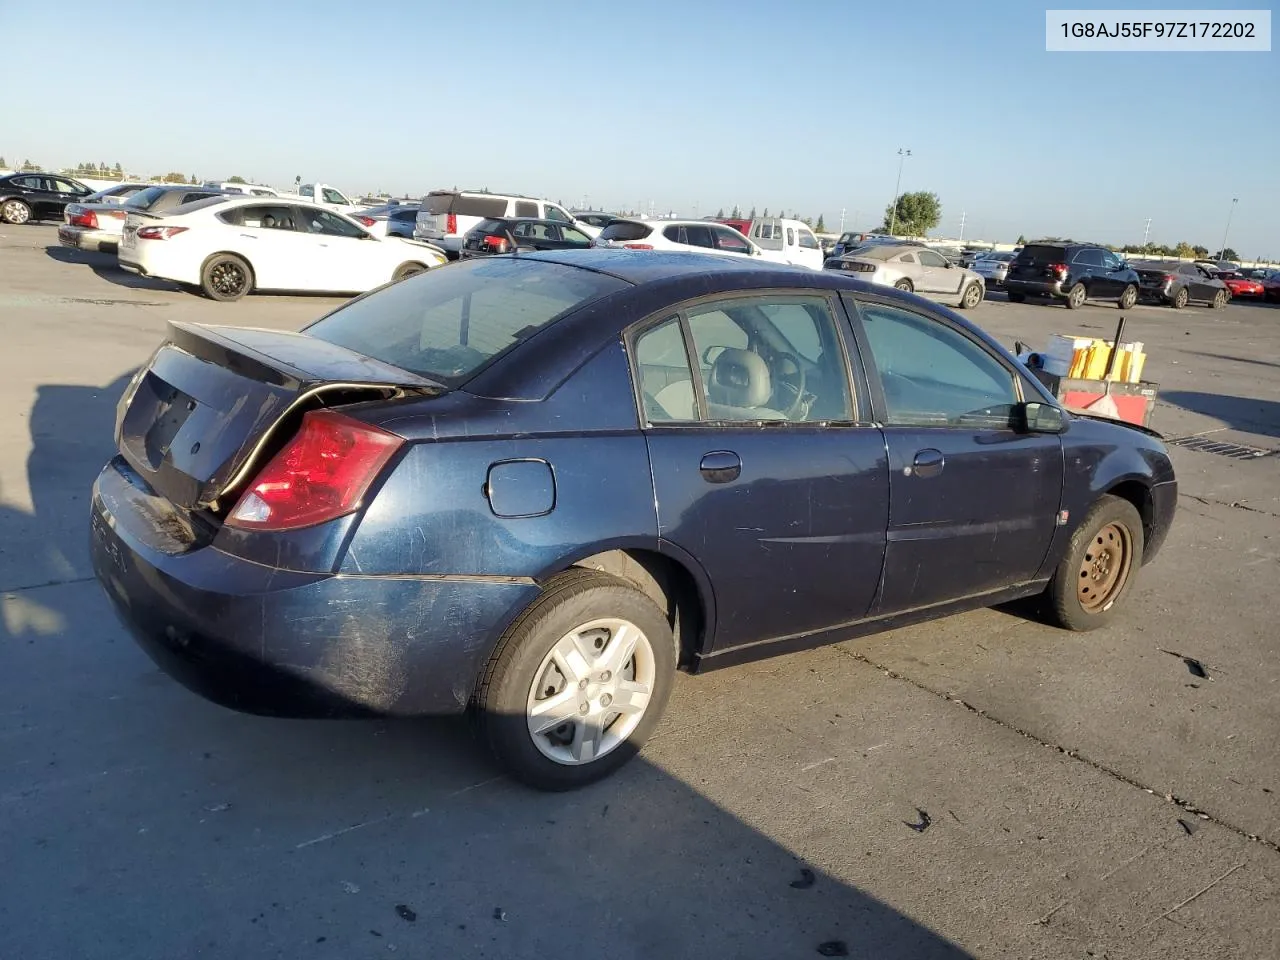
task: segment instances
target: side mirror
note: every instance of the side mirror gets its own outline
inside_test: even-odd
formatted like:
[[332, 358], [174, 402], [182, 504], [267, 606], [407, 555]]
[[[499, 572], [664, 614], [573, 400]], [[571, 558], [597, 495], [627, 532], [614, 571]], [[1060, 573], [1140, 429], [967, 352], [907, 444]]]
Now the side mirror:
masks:
[[709, 366], [713, 365], [718, 356], [727, 348], [721, 345], [711, 345], [706, 348], [703, 353], [701, 358], [704, 363]]
[[1061, 434], [1066, 430], [1067, 424], [1066, 416], [1061, 408], [1055, 405], [1033, 401], [1021, 404], [1015, 411], [1015, 416], [1021, 432], [1040, 434]]

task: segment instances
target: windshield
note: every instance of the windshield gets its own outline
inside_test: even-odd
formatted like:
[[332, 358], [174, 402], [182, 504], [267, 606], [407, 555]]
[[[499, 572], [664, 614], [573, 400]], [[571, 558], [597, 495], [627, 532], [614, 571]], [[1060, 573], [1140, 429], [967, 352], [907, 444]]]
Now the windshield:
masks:
[[354, 301], [305, 329], [307, 334], [455, 387], [499, 354], [528, 337], [571, 310], [627, 287], [628, 283], [611, 276], [554, 263], [526, 259], [489, 258], [460, 262], [393, 285]]

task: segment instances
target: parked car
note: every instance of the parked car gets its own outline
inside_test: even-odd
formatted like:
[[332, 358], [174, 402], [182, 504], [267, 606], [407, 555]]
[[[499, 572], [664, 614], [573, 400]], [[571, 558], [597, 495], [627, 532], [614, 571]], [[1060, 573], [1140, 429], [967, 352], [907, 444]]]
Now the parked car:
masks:
[[634, 250], [658, 250], [711, 253], [739, 257], [763, 257], [762, 250], [736, 230], [720, 223], [700, 220], [688, 221], [680, 220], [646, 221], [619, 218], [603, 229], [594, 244], [600, 247], [621, 247]]
[[1262, 281], [1263, 289], [1263, 297], [1266, 302], [1280, 302], [1280, 270], [1269, 272]]
[[1143, 566], [1159, 553], [1174, 514], [1178, 489], [1166, 447], [1150, 430], [1066, 410], [999, 344], [949, 311], [835, 271], [819, 272], [714, 256], [593, 250], [467, 260], [353, 300], [298, 333], [171, 321], [165, 340], [119, 400], [118, 451], [95, 480], [90, 516], [91, 555], [97, 578], [140, 644], [165, 671], [207, 698], [243, 711], [290, 715], [474, 713], [484, 739], [508, 772], [541, 789], [571, 789], [608, 775], [639, 751], [664, 711], [678, 665], [699, 672], [1038, 594], [1049, 619], [1072, 631], [1099, 628], [1125, 607]]
[[1234, 272], [1240, 268], [1240, 265], [1234, 262], [1225, 260], [1200, 259], [1193, 262], [1197, 265], [1204, 267], [1214, 272]]
[[510, 195], [465, 191], [432, 191], [422, 199], [415, 227], [415, 237], [440, 246], [452, 258], [457, 258], [465, 236], [485, 219], [526, 218], [550, 220], [576, 226], [591, 237], [598, 235], [599, 229], [587, 223], [580, 223], [562, 207], [546, 200]]
[[356, 294], [421, 272], [445, 262], [444, 252], [430, 245], [398, 237], [377, 237], [350, 218], [317, 204], [264, 198], [217, 196], [182, 205], [167, 213], [129, 212], [119, 246], [119, 265], [125, 269], [199, 288], [210, 298], [223, 301], [237, 300], [253, 291], [282, 290]]
[[1078, 309], [1089, 299], [1102, 300], [1115, 300], [1121, 309], [1130, 309], [1137, 301], [1139, 294], [1139, 276], [1119, 255], [1100, 245], [1064, 241], [1026, 244], [1010, 264], [1005, 282], [1009, 301], [1022, 302], [1030, 295], [1063, 300], [1069, 309]]
[[65, 223], [58, 228], [58, 240], [61, 245], [76, 249], [107, 252], [117, 252], [127, 216], [131, 212], [160, 214], [185, 204], [212, 197], [224, 196], [219, 190], [211, 188], [171, 185], [155, 185], [143, 189], [123, 203], [91, 203], [87, 202], [70, 204], [64, 212]]
[[279, 197], [282, 193], [268, 186], [239, 181], [205, 181], [204, 186], [222, 193], [241, 195]]
[[331, 186], [323, 183], [301, 184], [294, 195], [284, 194], [278, 195], [289, 200], [298, 198], [325, 207], [338, 213], [348, 215], [360, 209], [362, 205], [350, 198], [342, 192]]
[[967, 266], [964, 262], [965, 257], [963, 252], [960, 248], [952, 246], [931, 246], [930, 248], [944, 257], [944, 258], [958, 266]]
[[824, 266], [828, 270], [849, 273], [866, 282], [895, 288], [934, 299], [947, 300], [967, 309], [978, 306], [985, 298], [985, 279], [978, 273], [957, 266], [932, 249], [918, 245], [878, 243], [864, 246], [841, 257], [828, 260]]
[[376, 236], [395, 236], [412, 238], [419, 206], [393, 202], [357, 211], [350, 216]]
[[811, 229], [802, 221], [779, 218], [757, 218], [751, 222], [750, 230], [746, 235], [762, 252], [764, 257], [783, 263], [818, 270], [823, 269], [824, 259], [820, 245]]
[[900, 241], [896, 238], [886, 234], [881, 234], [851, 231], [842, 233], [837, 240], [830, 256], [837, 257], [869, 243], [901, 243], [907, 241]]
[[123, 203], [142, 191], [154, 185], [152, 183], [122, 183], [97, 191], [77, 202], [84, 204], [94, 204], [98, 203], [119, 204]]
[[1230, 297], [1226, 283], [1211, 271], [1195, 263], [1178, 262], [1140, 261], [1133, 264], [1140, 279], [1140, 296], [1142, 300], [1166, 304], [1181, 309], [1192, 301], [1202, 301], [1218, 309], [1225, 307]]
[[706, 218], [713, 221], [730, 227], [737, 231], [745, 236], [750, 236], [752, 220], [748, 218], [739, 218], [730, 217], [726, 218]]
[[610, 223], [617, 219], [615, 215], [603, 212], [589, 211], [570, 211], [579, 228], [584, 226], [592, 228], [597, 231], [601, 230]]
[[987, 252], [972, 260], [969, 268], [982, 277], [987, 288], [1003, 288], [1009, 268], [1016, 255], [1011, 252]]
[[94, 192], [87, 186], [70, 178], [40, 173], [20, 173], [0, 177], [0, 221], [14, 226], [37, 220], [60, 220], [67, 205], [84, 199]]
[[960, 266], [971, 267], [977, 261], [997, 252], [994, 249], [966, 247], [961, 251]]
[[1256, 275], [1254, 271], [1249, 271], [1243, 269], [1239, 271], [1217, 275], [1227, 287], [1228, 293], [1231, 298], [1260, 298], [1264, 296], [1265, 290], [1263, 283], [1264, 274]]
[[592, 246], [594, 240], [575, 226], [551, 220], [504, 218], [483, 221], [466, 236], [460, 254], [460, 258], [545, 250], [588, 249]]

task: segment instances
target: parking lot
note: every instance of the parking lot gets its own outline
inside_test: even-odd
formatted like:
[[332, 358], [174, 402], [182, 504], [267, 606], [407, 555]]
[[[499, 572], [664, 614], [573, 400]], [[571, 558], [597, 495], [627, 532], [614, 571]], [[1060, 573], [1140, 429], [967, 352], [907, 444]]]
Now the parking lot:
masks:
[[[1091, 634], [1068, 634], [1034, 622], [1023, 609], [989, 610], [680, 681], [661, 728], [639, 760], [602, 784], [568, 795], [537, 794], [498, 776], [461, 722], [291, 722], [238, 715], [197, 698], [163, 675], [123, 632], [92, 576], [85, 547], [89, 486], [113, 450], [114, 402], [174, 319], [295, 329], [341, 302], [323, 297], [256, 296], [225, 305], [118, 271], [112, 257], [63, 251], [52, 224], [0, 227], [0, 958], [489, 956], [728, 957], [868, 957], [1269, 957], [1280, 939], [1280, 672], [1274, 615], [1280, 560], [1280, 306], [1232, 304], [1224, 311], [1135, 307], [1125, 337], [1147, 344], [1147, 376], [1162, 386], [1153, 426], [1170, 438], [1209, 438], [1171, 447], [1180, 482], [1179, 513], [1169, 540], [1115, 624]], [[1006, 343], [1042, 345], [1053, 332], [1112, 336], [1119, 313], [1114, 306], [1012, 305], [996, 294], [969, 315]]]

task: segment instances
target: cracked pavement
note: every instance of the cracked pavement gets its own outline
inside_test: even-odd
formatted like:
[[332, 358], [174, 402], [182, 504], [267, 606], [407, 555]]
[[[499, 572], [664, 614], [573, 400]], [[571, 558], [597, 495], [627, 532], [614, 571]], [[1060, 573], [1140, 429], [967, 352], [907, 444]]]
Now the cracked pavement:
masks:
[[[0, 229], [0, 865], [0, 957], [44, 958], [542, 956], [565, 949], [618, 957], [816, 957], [818, 945], [840, 940], [854, 957], [1255, 958], [1274, 955], [1280, 939], [1280, 674], [1274, 627], [1280, 556], [1280, 455], [1242, 461], [1175, 446], [1181, 507], [1168, 543], [1113, 626], [1089, 635], [1062, 634], [1012, 610], [988, 610], [680, 681], [660, 732], [639, 760], [610, 781], [568, 796], [535, 795], [499, 777], [460, 723], [305, 722], [243, 717], [198, 700], [157, 671], [115, 622], [90, 572], [84, 547], [88, 484], [110, 452], [114, 402], [128, 375], [155, 348], [168, 318], [295, 328], [336, 303], [326, 298], [262, 297], [224, 306], [116, 272], [105, 259], [60, 251], [52, 225]], [[1280, 449], [1280, 308], [1234, 304], [1228, 310], [1135, 308], [1126, 336], [1145, 341], [1163, 398], [1153, 425], [1170, 437], [1202, 436], [1264, 450]], [[1118, 310], [1006, 304], [996, 296], [973, 316], [1005, 342], [1041, 343], [1054, 331], [1112, 335]]]

